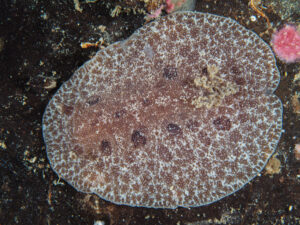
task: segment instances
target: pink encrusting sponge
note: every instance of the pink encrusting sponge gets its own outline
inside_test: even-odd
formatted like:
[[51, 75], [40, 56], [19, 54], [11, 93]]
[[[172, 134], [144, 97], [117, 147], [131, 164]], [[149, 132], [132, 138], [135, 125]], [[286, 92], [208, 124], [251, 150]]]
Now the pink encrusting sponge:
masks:
[[272, 42], [273, 49], [277, 56], [282, 60], [289, 63], [295, 62], [300, 60], [300, 35], [299, 31], [297, 31], [296, 27], [291, 25], [285, 25], [284, 27], [273, 35]]

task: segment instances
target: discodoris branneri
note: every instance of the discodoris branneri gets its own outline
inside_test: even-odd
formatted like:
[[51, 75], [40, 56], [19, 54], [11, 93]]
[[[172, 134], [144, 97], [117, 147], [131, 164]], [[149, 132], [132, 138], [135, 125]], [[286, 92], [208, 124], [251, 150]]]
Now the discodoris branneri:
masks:
[[281, 101], [273, 94], [279, 82], [279, 75], [272, 52], [267, 44], [256, 35], [231, 19], [209, 14], [194, 12], [179, 12], [160, 18], [136, 31], [131, 37], [124, 41], [115, 43], [100, 51], [90, 60], [80, 67], [68, 81], [63, 84], [48, 104], [43, 119], [43, 133], [51, 166], [58, 175], [79, 191], [93, 193], [114, 203], [135, 206], [166, 208], [200, 206], [214, 202], [240, 189], [260, 172], [275, 149], [281, 135], [282, 117]]

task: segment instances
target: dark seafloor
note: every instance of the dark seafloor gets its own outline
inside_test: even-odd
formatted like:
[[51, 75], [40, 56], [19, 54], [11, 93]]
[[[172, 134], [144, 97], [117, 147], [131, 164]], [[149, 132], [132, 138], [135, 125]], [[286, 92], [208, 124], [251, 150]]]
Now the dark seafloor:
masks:
[[[47, 159], [41, 129], [43, 112], [49, 100], [64, 81], [68, 80], [76, 69], [96, 53], [99, 48], [93, 47], [84, 49], [79, 45], [83, 42], [96, 42], [102, 37], [104, 41], [103, 46], [126, 38], [145, 23], [142, 9], [146, 10], [142, 1], [134, 0], [100, 0], [95, 3], [83, 4], [76, 11], [73, 0], [61, 1], [57, 0], [41, 1], [1, 0], [0, 5], [0, 174], [0, 225], [19, 224], [103, 224], [107, 225], [152, 224], [191, 224], [300, 224], [300, 158], [294, 154], [295, 144], [300, 144], [300, 80], [299, 63], [287, 64], [279, 60], [277, 64], [281, 74], [281, 82], [275, 94], [282, 100], [284, 109], [283, 120], [284, 131], [275, 154], [261, 174], [239, 191], [232, 195], [210, 205], [188, 209], [180, 208], [174, 210], [142, 208], [114, 205], [95, 196], [78, 192], [59, 178], [52, 170]], [[258, 15], [249, 5], [249, 0], [197, 0], [196, 11], [208, 12], [233, 18], [246, 27], [260, 35], [269, 44], [271, 39], [271, 32], [265, 32], [267, 28], [266, 20]], [[262, 0], [263, 10], [270, 19], [273, 28], [279, 28], [288, 23], [299, 24], [300, 12], [300, 2], [296, 0]], [[256, 16], [256, 21], [251, 21], [252, 16]]]

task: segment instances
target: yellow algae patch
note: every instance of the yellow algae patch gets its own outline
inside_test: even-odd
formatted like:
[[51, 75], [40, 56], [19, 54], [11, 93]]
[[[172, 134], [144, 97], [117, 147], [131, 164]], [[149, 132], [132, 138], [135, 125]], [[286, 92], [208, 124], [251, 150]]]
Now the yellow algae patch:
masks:
[[5, 151], [7, 148], [7, 146], [3, 140], [0, 140], [0, 148], [4, 149]]
[[296, 160], [300, 160], [300, 144], [296, 144], [294, 150], [294, 155], [296, 159]]
[[219, 106], [223, 99], [227, 96], [235, 94], [238, 90], [238, 86], [230, 81], [224, 79], [220, 77], [221, 76], [217, 73], [219, 72], [219, 68], [215, 65], [208, 65], [207, 70], [208, 72], [208, 76], [204, 76], [198, 77], [194, 79], [194, 84], [195, 86], [200, 88], [200, 92], [198, 97], [194, 98], [192, 101], [192, 105], [193, 105], [197, 108], [203, 107], [204, 106], [209, 109], [213, 107], [215, 107]]
[[275, 174], [279, 174], [281, 170], [280, 168], [281, 166], [280, 160], [276, 158], [275, 154], [269, 161], [267, 164], [265, 170], [266, 168], [266, 174], [272, 175]]
[[299, 114], [300, 114], [300, 103], [298, 99], [299, 99], [300, 95], [300, 94], [296, 93], [294, 93], [296, 94], [292, 96], [292, 104], [294, 112], [294, 113]]

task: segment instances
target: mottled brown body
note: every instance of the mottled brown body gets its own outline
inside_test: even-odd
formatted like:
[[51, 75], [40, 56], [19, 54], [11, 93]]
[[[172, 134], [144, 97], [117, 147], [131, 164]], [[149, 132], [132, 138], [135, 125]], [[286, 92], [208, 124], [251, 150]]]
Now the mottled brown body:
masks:
[[79, 191], [96, 193], [101, 197], [118, 204], [137, 206], [169, 208], [196, 206], [208, 204], [235, 192], [257, 175], [262, 169], [274, 151], [281, 134], [282, 110], [281, 102], [273, 93], [279, 83], [279, 76], [272, 51], [258, 36], [242, 27], [233, 20], [213, 15], [193, 12], [180, 12], [157, 20], [140, 29], [125, 41], [116, 43], [98, 52], [96, 56], [81, 67], [59, 90], [50, 102], [44, 115], [43, 130], [49, 159], [54, 170]]

